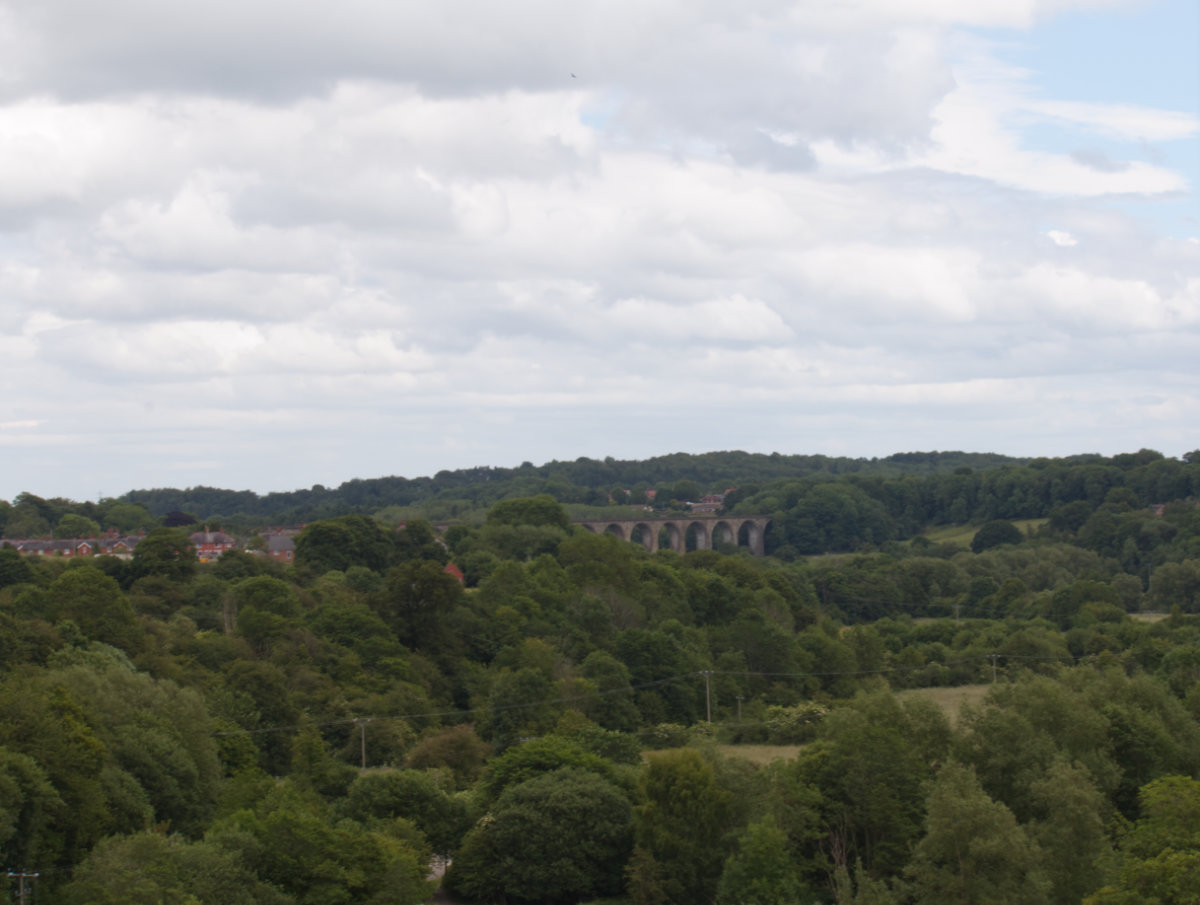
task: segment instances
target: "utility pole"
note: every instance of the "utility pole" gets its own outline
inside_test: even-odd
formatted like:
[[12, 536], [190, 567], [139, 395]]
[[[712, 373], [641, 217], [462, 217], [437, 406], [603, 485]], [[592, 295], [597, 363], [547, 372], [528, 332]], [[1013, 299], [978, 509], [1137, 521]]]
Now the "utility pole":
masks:
[[28, 890], [25, 882], [27, 878], [32, 879], [39, 877], [39, 872], [13, 871], [8, 871], [7, 876], [18, 880], [17, 898], [20, 905], [25, 905], [26, 901], [26, 896], [32, 892], [32, 883]]
[[736, 695], [737, 705], [737, 720], [740, 725], [742, 718], [742, 707], [743, 695]]
[[706, 670], [701, 672], [705, 679], [706, 701], [706, 714], [707, 722], [711, 723], [711, 702], [710, 679], [712, 672], [711, 670]]
[[997, 683], [997, 664], [998, 654], [992, 654], [991, 657], [992, 662], [993, 684]]
[[370, 722], [372, 718], [356, 718], [352, 721], [360, 727], [361, 767], [365, 770], [367, 765], [365, 739], [365, 725]]

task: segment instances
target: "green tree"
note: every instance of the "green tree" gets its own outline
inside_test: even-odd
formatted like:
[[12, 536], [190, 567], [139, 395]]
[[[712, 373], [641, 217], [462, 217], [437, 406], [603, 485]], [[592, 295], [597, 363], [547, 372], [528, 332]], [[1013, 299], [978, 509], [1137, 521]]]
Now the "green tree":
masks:
[[103, 642], [131, 652], [139, 647], [143, 632], [131, 605], [116, 581], [90, 564], [69, 568], [47, 588], [45, 599], [49, 613], [56, 621], [71, 620], [91, 639]]
[[467, 901], [482, 903], [563, 903], [619, 894], [622, 886], [622, 870], [629, 855], [631, 806], [618, 788], [592, 772], [563, 768], [507, 789], [488, 815], [467, 836], [447, 874], [446, 883], [451, 892]]
[[415, 649], [422, 648], [434, 651], [437, 657], [446, 658], [462, 647], [462, 639], [455, 637], [446, 618], [463, 597], [463, 588], [458, 580], [446, 572], [440, 563], [427, 560], [413, 560], [401, 563], [387, 572], [383, 590], [374, 597], [376, 610], [392, 629], [401, 642]]
[[1105, 831], [1106, 817], [1111, 809], [1082, 766], [1069, 764], [1060, 760], [1055, 763], [1043, 778], [1035, 782], [1031, 788], [1036, 818], [1027, 826], [1031, 836], [1043, 853], [1044, 870], [1051, 884], [1050, 901], [1056, 905], [1076, 905], [1098, 886], [1099, 864], [1109, 849]]
[[59, 538], [93, 538], [98, 536], [100, 532], [100, 525], [94, 520], [75, 513], [67, 513], [60, 518], [54, 530], [54, 537]]
[[789, 851], [787, 835], [778, 825], [774, 817], [768, 816], [750, 824], [740, 837], [737, 850], [726, 860], [719, 882], [716, 900], [717, 905], [785, 905], [789, 903], [798, 903], [807, 892]]
[[105, 528], [115, 528], [124, 535], [142, 529], [152, 528], [158, 520], [144, 507], [139, 504], [113, 502], [103, 508], [102, 522]]
[[494, 801], [507, 789], [539, 776], [566, 767], [593, 772], [607, 779], [613, 779], [612, 764], [600, 756], [588, 751], [579, 744], [558, 734], [551, 734], [512, 747], [489, 763], [480, 784], [480, 791], [485, 801]]
[[64, 688], [50, 688], [37, 676], [8, 677], [0, 686], [0, 745], [34, 760], [62, 802], [63, 808], [52, 807], [44, 811], [47, 821], [37, 848], [45, 863], [77, 864], [92, 846], [110, 830], [110, 817], [102, 776], [107, 758], [106, 747], [89, 724], [83, 709]]
[[430, 894], [432, 886], [425, 879], [428, 870], [427, 855], [406, 838], [400, 821], [389, 828], [367, 828], [353, 820], [335, 821], [331, 806], [315, 794], [285, 783], [275, 787], [252, 808], [237, 811], [214, 825], [206, 838], [227, 851], [239, 853], [258, 877], [292, 897], [300, 905], [350, 905], [387, 902], [421, 902]]
[[239, 854], [206, 842], [189, 842], [179, 836], [140, 832], [136, 835], [111, 837], [102, 841], [75, 871], [71, 881], [61, 892], [64, 905], [163, 905], [168, 902], [183, 905], [290, 905], [294, 900], [259, 879], [243, 864]]
[[0, 747], [0, 856], [6, 865], [33, 865], [51, 861], [57, 854], [51, 828], [66, 817], [64, 804], [45, 773], [32, 757]]
[[630, 672], [626, 666], [606, 651], [596, 650], [588, 654], [580, 666], [580, 674], [591, 682], [596, 689], [595, 697], [584, 702], [583, 709], [589, 718], [606, 729], [627, 732], [637, 730], [639, 719], [638, 710], [633, 701]]
[[464, 799], [450, 796], [440, 788], [431, 774], [415, 770], [387, 770], [362, 774], [351, 783], [338, 809], [346, 816], [364, 823], [367, 819], [389, 820], [401, 817], [411, 821], [424, 835], [435, 852], [446, 855], [456, 849], [467, 828], [468, 815]]
[[22, 493], [17, 496], [7, 516], [4, 527], [4, 537], [14, 539], [37, 538], [49, 535], [51, 531], [51, 520], [55, 514], [45, 500], [28, 493]]
[[409, 754], [407, 766], [418, 769], [447, 768], [453, 775], [458, 788], [465, 788], [477, 779], [490, 752], [490, 746], [476, 734], [472, 726], [464, 724], [437, 730], [424, 737]]
[[1120, 855], [1113, 867], [1109, 881], [1100, 891], [1084, 900], [1084, 905], [1194, 905], [1198, 900], [1197, 892], [1200, 888], [1200, 781], [1185, 776], [1168, 776], [1147, 784], [1141, 791], [1141, 817], [1120, 843]]
[[923, 905], [1040, 905], [1047, 902], [1048, 883], [1040, 869], [1040, 852], [1007, 808], [989, 798], [970, 769], [953, 762], [942, 768], [929, 795], [925, 835], [916, 846], [908, 870], [916, 898]]
[[692, 905], [713, 900], [728, 849], [727, 838], [731, 805], [728, 794], [718, 787], [713, 768], [694, 749], [679, 749], [654, 754], [649, 758], [640, 778], [634, 825], [635, 848], [628, 867], [629, 893], [635, 905]]
[[488, 699], [487, 712], [480, 726], [484, 735], [496, 749], [503, 750], [518, 742], [521, 737], [542, 735], [552, 728], [556, 715], [548, 702], [552, 687], [548, 679], [539, 671], [527, 667], [512, 671], [504, 670], [494, 679]]
[[381, 573], [394, 563], [397, 553], [395, 533], [369, 517], [356, 514], [311, 522], [295, 539], [296, 561], [320, 574], [334, 570], [343, 572], [355, 565], [361, 565]]
[[160, 575], [175, 581], [186, 581], [194, 575], [197, 564], [197, 556], [186, 532], [180, 529], [159, 528], [150, 532], [137, 543], [132, 554], [132, 568], [135, 578], [150, 575]]
[[33, 582], [33, 573], [25, 559], [14, 549], [7, 547], [0, 547], [0, 588], [18, 584]]
[[856, 699], [852, 705], [835, 709], [820, 722], [819, 740], [803, 749], [789, 770], [796, 774], [796, 780], [821, 790], [820, 817], [828, 848], [834, 855], [834, 865], [850, 866], [858, 859], [871, 875], [894, 874], [902, 868], [919, 833], [924, 800], [923, 786], [932, 778], [932, 764], [946, 757], [950, 733], [943, 717], [923, 711], [906, 711], [891, 694], [882, 692]]
[[62, 651], [51, 662], [58, 667], [44, 676], [43, 681], [52, 688], [60, 689], [81, 705], [113, 764], [135, 779], [153, 810], [153, 819], [185, 834], [198, 835], [211, 815], [221, 771], [204, 701], [196, 691], [181, 689], [174, 682], [137, 672], [124, 657], [102, 649], [94, 651]]
[[1019, 529], [1009, 521], [1000, 519], [987, 522], [976, 532], [971, 544], [972, 552], [977, 554], [1001, 545], [1008, 544], [1014, 545], [1022, 543], [1023, 537]]
[[568, 530], [571, 523], [570, 517], [564, 508], [552, 497], [547, 494], [541, 494], [534, 497], [506, 500], [497, 503], [489, 510], [486, 520], [488, 525], [521, 525], [548, 526]]

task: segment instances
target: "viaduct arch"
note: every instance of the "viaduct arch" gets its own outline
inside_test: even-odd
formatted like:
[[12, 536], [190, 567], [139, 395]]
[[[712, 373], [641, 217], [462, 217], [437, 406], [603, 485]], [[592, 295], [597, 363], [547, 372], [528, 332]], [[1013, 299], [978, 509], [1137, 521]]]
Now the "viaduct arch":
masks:
[[763, 516], [738, 516], [710, 518], [685, 517], [597, 520], [577, 520], [573, 522], [595, 533], [608, 533], [630, 542], [639, 543], [650, 553], [656, 552], [660, 549], [670, 549], [682, 554], [686, 551], [690, 533], [696, 549], [713, 549], [717, 542], [747, 547], [753, 555], [765, 555], [764, 534], [771, 517]]

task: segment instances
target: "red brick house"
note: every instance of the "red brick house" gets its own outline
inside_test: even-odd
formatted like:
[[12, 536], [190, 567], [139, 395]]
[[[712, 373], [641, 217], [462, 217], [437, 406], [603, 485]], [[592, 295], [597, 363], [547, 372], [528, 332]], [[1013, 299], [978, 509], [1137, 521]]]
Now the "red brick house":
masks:
[[196, 551], [198, 559], [203, 562], [218, 558], [223, 553], [234, 548], [236, 544], [234, 538], [220, 531], [212, 532], [207, 530], [190, 534], [189, 539]]

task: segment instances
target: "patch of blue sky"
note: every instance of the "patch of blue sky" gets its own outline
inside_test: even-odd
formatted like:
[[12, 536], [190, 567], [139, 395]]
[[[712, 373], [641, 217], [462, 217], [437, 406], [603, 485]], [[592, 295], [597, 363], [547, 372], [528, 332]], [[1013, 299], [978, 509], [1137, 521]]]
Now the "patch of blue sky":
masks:
[[992, 32], [1005, 46], [1007, 60], [1032, 70], [1043, 97], [1061, 100], [1129, 104], [1200, 114], [1200, 5], [1194, 0], [1146, 0], [1106, 8], [1062, 12], [1017, 38], [1008, 30]]
[[[994, 42], [993, 51], [1006, 62], [1029, 71], [1031, 97], [1036, 100], [1136, 106], [1200, 117], [1200, 4], [1193, 0], [1144, 0], [1107, 8], [1064, 12], [1023, 33], [997, 29], [976, 32]], [[1086, 126], [1038, 119], [1024, 124], [1020, 131], [1025, 148], [1072, 155], [1098, 168], [1140, 160], [1178, 173], [1189, 183], [1186, 192], [1158, 198], [1115, 197], [1111, 204], [1167, 234], [1179, 237], [1200, 235], [1200, 135], [1169, 141], [1146, 143], [1119, 139]]]

